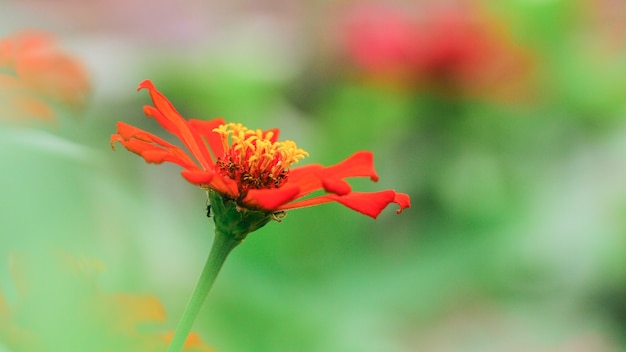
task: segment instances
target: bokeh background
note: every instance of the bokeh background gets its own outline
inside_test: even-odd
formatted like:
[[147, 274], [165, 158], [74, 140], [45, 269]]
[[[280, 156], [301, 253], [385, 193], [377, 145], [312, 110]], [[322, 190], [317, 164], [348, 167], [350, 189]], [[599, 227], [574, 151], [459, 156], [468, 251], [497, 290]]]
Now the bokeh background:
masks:
[[[120, 120], [164, 136], [160, 128], [141, 113], [149, 95], [134, 90], [142, 79], [151, 79], [184, 116], [209, 119], [219, 116], [257, 128], [281, 127], [283, 138], [296, 140], [312, 156], [303, 162], [334, 164], [359, 149], [373, 150], [380, 181], [354, 180], [354, 189], [370, 191], [392, 188], [411, 195], [412, 207], [399, 216], [391, 206], [375, 221], [334, 203], [290, 212], [282, 223], [271, 223], [253, 234], [231, 254], [193, 329], [215, 351], [392, 352], [429, 351], [626, 351], [626, 3], [621, 0], [314, 1], [30, 0], [1, 0], [0, 5], [0, 101], [0, 305], [0, 351], [163, 350], [164, 346], [133, 345], [128, 341], [174, 329], [210, 249], [213, 226], [205, 214], [206, 194], [180, 178], [176, 165], [150, 165], [122, 148], [112, 152], [108, 140]], [[19, 70], [16, 34], [54, 37], [33, 46], [54, 59], [28, 62]]]

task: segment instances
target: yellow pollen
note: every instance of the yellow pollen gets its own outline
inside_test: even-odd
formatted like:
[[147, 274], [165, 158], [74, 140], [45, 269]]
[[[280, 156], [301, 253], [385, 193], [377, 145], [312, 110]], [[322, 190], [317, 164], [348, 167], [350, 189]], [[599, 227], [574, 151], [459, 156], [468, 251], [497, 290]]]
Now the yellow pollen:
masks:
[[288, 175], [288, 169], [291, 165], [308, 156], [308, 152], [298, 148], [294, 141], [272, 142], [274, 132], [264, 133], [261, 129], [251, 130], [239, 123], [230, 123], [221, 125], [213, 130], [221, 136], [223, 145], [226, 152], [222, 158], [218, 158], [217, 165], [221, 173], [236, 181], [239, 186], [240, 193], [244, 194], [250, 189], [277, 188], [285, 181]]

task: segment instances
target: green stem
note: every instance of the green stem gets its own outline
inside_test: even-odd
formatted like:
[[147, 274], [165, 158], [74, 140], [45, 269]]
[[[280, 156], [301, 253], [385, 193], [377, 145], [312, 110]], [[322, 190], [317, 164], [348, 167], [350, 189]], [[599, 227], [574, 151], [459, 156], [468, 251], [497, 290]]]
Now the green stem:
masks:
[[172, 340], [167, 351], [170, 352], [177, 352], [181, 351], [194, 322], [220, 270], [229, 253], [242, 241], [227, 234], [222, 233], [216, 229], [215, 235], [211, 249], [203, 270], [191, 297], [187, 304], [182, 317], [178, 325]]

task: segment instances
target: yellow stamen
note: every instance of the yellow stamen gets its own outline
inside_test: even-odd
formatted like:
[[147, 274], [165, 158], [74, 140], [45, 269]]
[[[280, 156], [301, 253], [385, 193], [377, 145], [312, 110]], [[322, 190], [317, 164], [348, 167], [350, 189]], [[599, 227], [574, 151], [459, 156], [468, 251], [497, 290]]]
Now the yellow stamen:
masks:
[[251, 130], [239, 123], [231, 123], [221, 125], [213, 131], [221, 135], [226, 155], [218, 160], [218, 165], [223, 174], [237, 181], [243, 194], [248, 189], [273, 188], [278, 187], [285, 181], [289, 167], [310, 154], [297, 146], [294, 141], [272, 142], [273, 132], [264, 133], [261, 129]]

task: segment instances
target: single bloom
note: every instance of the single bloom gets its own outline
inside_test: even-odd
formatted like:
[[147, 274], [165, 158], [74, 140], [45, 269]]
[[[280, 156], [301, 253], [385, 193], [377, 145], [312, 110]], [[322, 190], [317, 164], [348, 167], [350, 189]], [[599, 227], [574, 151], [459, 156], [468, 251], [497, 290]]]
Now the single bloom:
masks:
[[[117, 131], [110, 139], [112, 148], [117, 141], [128, 150], [142, 157], [149, 163], [173, 162], [183, 167], [182, 176], [191, 183], [219, 194], [221, 198], [235, 203], [240, 210], [247, 210], [279, 215], [284, 211], [331, 202], [336, 202], [375, 219], [388, 204], [395, 203], [399, 206], [398, 213], [410, 206], [409, 195], [391, 190], [372, 192], [353, 192], [346, 179], [352, 177], [368, 177], [375, 182], [379, 180], [373, 164], [373, 154], [368, 151], [359, 151], [338, 164], [326, 167], [318, 164], [313, 164], [290, 168], [309, 154], [291, 141], [278, 141], [279, 129], [254, 130], [237, 123], [228, 123], [220, 117], [209, 121], [183, 118], [164, 95], [157, 90], [151, 81], [145, 79], [137, 89], [148, 89], [154, 106], [145, 106], [144, 111], [147, 116], [155, 119], [166, 130], [180, 139], [187, 151], [152, 134], [123, 122], [118, 122]], [[321, 190], [326, 192], [320, 195], [311, 193]]]

